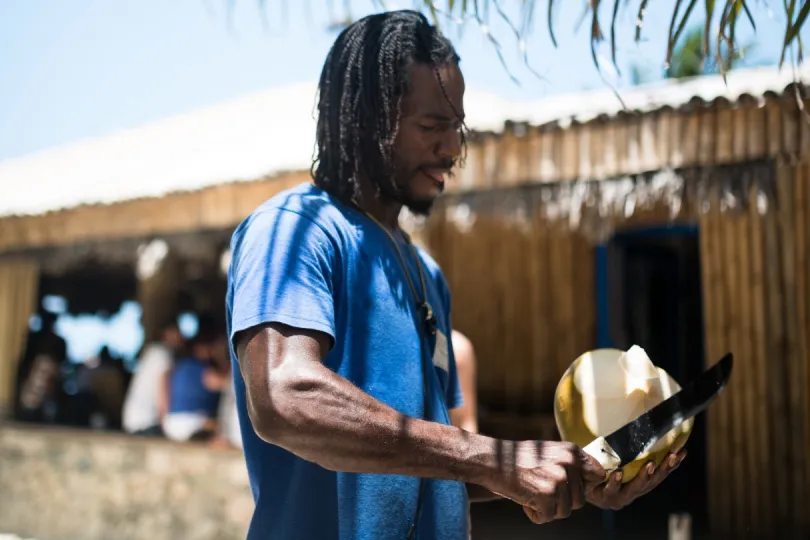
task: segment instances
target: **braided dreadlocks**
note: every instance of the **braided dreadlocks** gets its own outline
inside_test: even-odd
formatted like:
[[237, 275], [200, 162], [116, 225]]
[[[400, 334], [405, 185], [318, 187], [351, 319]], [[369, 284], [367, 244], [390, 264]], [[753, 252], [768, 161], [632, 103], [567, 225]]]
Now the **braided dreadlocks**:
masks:
[[450, 42], [420, 13], [409, 9], [372, 15], [359, 20], [342, 31], [327, 56], [319, 82], [317, 134], [317, 156], [313, 163], [312, 172], [315, 184], [344, 202], [359, 196], [359, 177], [364, 176], [373, 182], [379, 194], [398, 201], [401, 187], [394, 181], [393, 145], [399, 129], [401, 100], [408, 90], [408, 67], [415, 62], [432, 67], [447, 99], [446, 93], [438, 68], [459, 63], [460, 59]]

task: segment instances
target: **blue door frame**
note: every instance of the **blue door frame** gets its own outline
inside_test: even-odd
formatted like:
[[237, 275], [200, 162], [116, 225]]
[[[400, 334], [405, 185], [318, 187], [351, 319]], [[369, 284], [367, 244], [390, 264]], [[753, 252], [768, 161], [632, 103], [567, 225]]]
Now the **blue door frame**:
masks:
[[[608, 270], [608, 246], [611, 242], [647, 238], [694, 236], [698, 235], [698, 227], [694, 225], [670, 225], [630, 229], [618, 232], [605, 242], [597, 244], [595, 248], [596, 311], [597, 335], [596, 344], [597, 348], [613, 348], [614, 344], [610, 334], [610, 312]], [[615, 513], [606, 509], [602, 514], [603, 539], [610, 540], [615, 539]]]

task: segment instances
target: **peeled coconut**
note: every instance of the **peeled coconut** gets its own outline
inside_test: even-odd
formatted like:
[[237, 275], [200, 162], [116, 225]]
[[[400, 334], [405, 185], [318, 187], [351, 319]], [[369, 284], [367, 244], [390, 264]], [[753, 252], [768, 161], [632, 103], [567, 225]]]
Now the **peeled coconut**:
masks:
[[[664, 369], [655, 366], [641, 347], [633, 346], [627, 352], [616, 349], [597, 349], [583, 354], [570, 365], [561, 379], [555, 392], [554, 411], [556, 424], [562, 440], [572, 442], [583, 448], [598, 437], [607, 435], [666, 399], [682, 388]], [[622, 469], [624, 483], [631, 481], [646, 463], [653, 461], [657, 467], [670, 452], [677, 452], [685, 445], [693, 427], [693, 419], [689, 419], [663, 437], [647, 454], [642, 455]]]

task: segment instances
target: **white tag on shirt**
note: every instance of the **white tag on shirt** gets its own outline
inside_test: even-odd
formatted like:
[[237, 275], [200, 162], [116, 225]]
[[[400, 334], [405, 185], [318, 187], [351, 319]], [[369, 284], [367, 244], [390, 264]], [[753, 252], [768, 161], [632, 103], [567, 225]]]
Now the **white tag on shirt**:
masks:
[[442, 331], [437, 329], [436, 333], [435, 346], [433, 354], [433, 365], [449, 372], [449, 354], [447, 337], [445, 335]]

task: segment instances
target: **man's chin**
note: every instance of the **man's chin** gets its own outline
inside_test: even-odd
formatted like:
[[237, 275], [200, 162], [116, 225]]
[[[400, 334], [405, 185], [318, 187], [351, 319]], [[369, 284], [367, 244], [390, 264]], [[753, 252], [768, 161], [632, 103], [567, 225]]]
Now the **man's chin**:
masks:
[[436, 199], [434, 197], [429, 199], [411, 199], [407, 201], [403, 201], [403, 205], [409, 209], [415, 215], [426, 217], [431, 213]]

